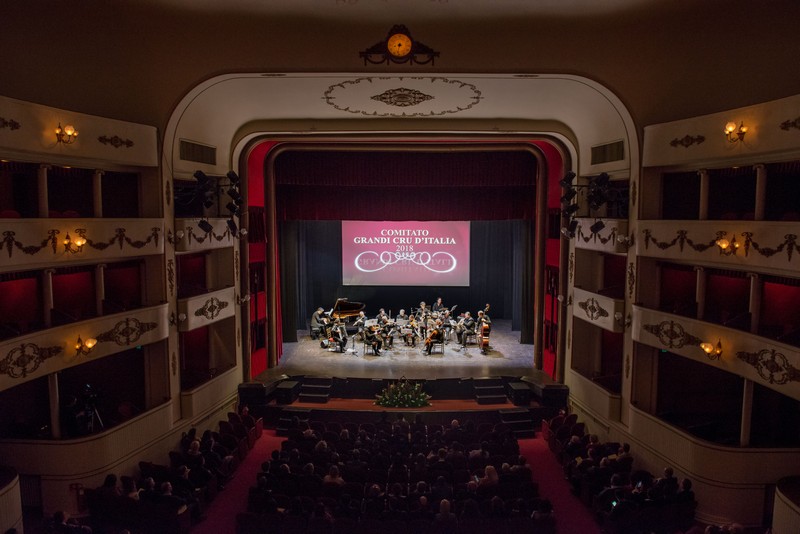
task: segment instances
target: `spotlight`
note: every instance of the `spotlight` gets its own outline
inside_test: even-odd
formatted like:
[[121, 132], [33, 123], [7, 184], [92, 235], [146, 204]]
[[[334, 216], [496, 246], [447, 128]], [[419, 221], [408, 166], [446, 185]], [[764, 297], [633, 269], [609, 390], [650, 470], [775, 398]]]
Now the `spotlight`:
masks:
[[227, 177], [231, 183], [235, 185], [239, 183], [240, 179], [237, 174], [233, 171], [229, 171], [227, 174]]
[[241, 196], [237, 190], [232, 187], [227, 190], [227, 193], [233, 200], [237, 205], [241, 205], [243, 200]]
[[605, 223], [601, 220], [597, 220], [590, 228], [591, 233], [595, 234], [599, 232], [605, 228]]
[[578, 225], [578, 221], [573, 219], [574, 220], [571, 220], [568, 226], [569, 230], [569, 232], [574, 234], [577, 229]]
[[570, 204], [562, 210], [563, 214], [568, 217], [571, 216], [580, 209], [580, 208], [578, 204]]
[[232, 235], [236, 236], [237, 232], [238, 229], [236, 223], [232, 220], [234, 219], [228, 219], [227, 221], [227, 225]]
[[577, 194], [577, 190], [573, 188], [571, 188], [560, 198], [560, 202], [568, 204]]
[[559, 182], [559, 183], [562, 187], [566, 188], [570, 187], [572, 183], [576, 176], [576, 173], [569, 171]]
[[203, 219], [198, 222], [198, 226], [202, 231], [206, 233], [210, 233], [213, 229], [213, 227], [207, 220]]
[[575, 235], [573, 232], [569, 232], [568, 228], [566, 227], [562, 227], [561, 230], [562, 235], [569, 239], [570, 239], [576, 236]]
[[230, 203], [227, 203], [226, 207], [231, 213], [233, 215], [238, 217], [240, 214], [240, 210], [239, 206], [238, 206], [232, 202], [228, 202]]
[[610, 179], [610, 176], [606, 173], [602, 173], [596, 177], [592, 182], [595, 186], [600, 188], [605, 187], [608, 183]]
[[202, 186], [208, 183], [209, 179], [209, 177], [203, 172], [199, 170], [194, 173], [194, 177], [197, 181], [200, 186]]

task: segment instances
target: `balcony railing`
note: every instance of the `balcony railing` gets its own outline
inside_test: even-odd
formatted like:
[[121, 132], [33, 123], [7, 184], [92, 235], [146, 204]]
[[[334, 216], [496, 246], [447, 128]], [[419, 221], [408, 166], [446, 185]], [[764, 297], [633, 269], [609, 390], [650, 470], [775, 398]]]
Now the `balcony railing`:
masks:
[[175, 231], [170, 237], [175, 246], [175, 251], [179, 253], [188, 252], [197, 252], [229, 247], [233, 246], [237, 242], [237, 237], [233, 235], [227, 225], [228, 218], [209, 218], [205, 220], [210, 226], [210, 231], [205, 231], [198, 226], [202, 219], [192, 218], [180, 218], [175, 220]]
[[234, 287], [229, 287], [188, 298], [178, 300], [178, 327], [181, 332], [188, 331], [226, 319], [235, 315], [236, 300]]

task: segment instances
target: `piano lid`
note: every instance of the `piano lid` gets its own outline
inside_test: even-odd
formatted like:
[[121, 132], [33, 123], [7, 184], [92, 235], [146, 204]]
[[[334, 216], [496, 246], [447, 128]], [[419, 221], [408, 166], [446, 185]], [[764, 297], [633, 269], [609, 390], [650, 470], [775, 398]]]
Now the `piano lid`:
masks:
[[345, 318], [358, 315], [365, 307], [365, 304], [361, 302], [350, 301], [346, 298], [338, 298], [330, 313], [331, 317], [335, 319], [338, 318]]

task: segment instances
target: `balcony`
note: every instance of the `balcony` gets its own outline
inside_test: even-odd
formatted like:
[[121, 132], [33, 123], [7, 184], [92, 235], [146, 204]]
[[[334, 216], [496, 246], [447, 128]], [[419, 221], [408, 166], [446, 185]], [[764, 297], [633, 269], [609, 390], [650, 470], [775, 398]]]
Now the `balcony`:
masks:
[[[163, 219], [67, 219], [0, 219], [0, 227], [4, 236], [0, 246], [0, 272], [48, 266], [71, 262], [99, 262], [164, 253]], [[65, 243], [68, 236], [70, 241]]]
[[182, 333], [223, 320], [235, 315], [235, 287], [226, 288], [183, 299], [178, 300], [178, 328]]
[[625, 239], [628, 235], [628, 221], [623, 219], [601, 219], [605, 226], [600, 230], [592, 233], [591, 229], [597, 220], [594, 218], [576, 218], [578, 225], [575, 236], [575, 244], [576, 248], [609, 253], [626, 253], [629, 248]]
[[[43, 330], [0, 342], [0, 354], [6, 355], [0, 381], [0, 391], [55, 372], [129, 349], [134, 346], [150, 344], [167, 338], [169, 326], [167, 303], [95, 318]], [[78, 337], [83, 340], [94, 339], [98, 342], [86, 354], [75, 350]]]
[[[633, 306], [632, 334], [634, 341], [671, 352], [702, 363], [720, 367], [727, 371], [777, 391], [796, 400], [800, 399], [800, 348], [736, 329], [638, 306]], [[719, 343], [720, 353], [713, 352], [708, 354], [700, 347], [700, 343], [710, 343], [715, 350]]]
[[800, 259], [797, 249], [797, 237], [800, 233], [800, 222], [775, 222], [744, 220], [689, 221], [644, 220], [639, 223], [640, 230], [634, 240], [636, 255], [696, 264], [719, 264], [742, 270], [766, 269], [783, 271], [792, 276], [796, 275]]
[[211, 228], [207, 233], [197, 225], [203, 220], [196, 218], [177, 218], [175, 222], [175, 232], [172, 236], [175, 246], [176, 253], [198, 252], [229, 247], [233, 246], [238, 238], [232, 234], [227, 224], [229, 218], [207, 218]]
[[598, 293], [591, 292], [575, 286], [573, 296], [574, 303], [573, 310], [574, 317], [584, 320], [600, 328], [613, 332], [620, 333], [624, 331], [624, 322], [615, 317], [624, 317], [625, 307], [624, 298], [615, 298]]

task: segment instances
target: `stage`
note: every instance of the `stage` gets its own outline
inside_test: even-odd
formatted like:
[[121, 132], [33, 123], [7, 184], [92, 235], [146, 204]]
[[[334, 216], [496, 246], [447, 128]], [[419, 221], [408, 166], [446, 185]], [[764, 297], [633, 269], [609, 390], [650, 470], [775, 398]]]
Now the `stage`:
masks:
[[454, 338], [444, 346], [444, 354], [438, 353], [429, 356], [421, 350], [424, 345], [421, 341], [416, 348], [405, 345], [399, 338], [395, 337], [393, 349], [381, 351], [381, 356], [365, 355], [363, 343], [352, 344], [352, 336], [347, 348], [357, 351], [341, 353], [329, 351], [320, 347], [319, 341], [312, 340], [307, 331], [298, 332], [298, 342], [284, 343], [282, 357], [278, 366], [259, 375], [255, 380], [266, 383], [280, 376], [319, 375], [339, 377], [397, 379], [404, 377], [411, 379], [473, 378], [496, 376], [519, 377], [545, 374], [533, 368], [533, 345], [519, 343], [520, 332], [511, 330], [511, 320], [495, 320], [492, 325], [490, 340], [490, 350], [484, 355], [476, 344], [470, 344], [465, 351]]

